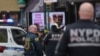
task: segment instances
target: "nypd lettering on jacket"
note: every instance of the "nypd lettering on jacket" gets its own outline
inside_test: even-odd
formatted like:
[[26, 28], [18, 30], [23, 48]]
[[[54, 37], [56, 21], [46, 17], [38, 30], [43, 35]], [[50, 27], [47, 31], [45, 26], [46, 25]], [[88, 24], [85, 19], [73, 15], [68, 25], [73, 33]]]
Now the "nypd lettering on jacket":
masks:
[[60, 40], [61, 34], [52, 34], [50, 39], [48, 40], [52, 40], [56, 41]]
[[99, 43], [100, 41], [100, 30], [98, 29], [70, 29], [70, 42], [73, 43]]

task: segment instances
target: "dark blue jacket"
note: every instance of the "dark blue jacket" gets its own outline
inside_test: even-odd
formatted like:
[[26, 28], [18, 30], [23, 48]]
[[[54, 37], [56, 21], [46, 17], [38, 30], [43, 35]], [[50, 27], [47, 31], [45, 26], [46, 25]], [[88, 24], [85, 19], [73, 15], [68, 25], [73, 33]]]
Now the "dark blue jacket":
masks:
[[[29, 32], [29, 34], [28, 32], [25, 40], [26, 44], [25, 42], [25, 47], [26, 45], [25, 50], [25, 56], [43, 56], [42, 48], [41, 43], [40, 43], [38, 38], [37, 35]], [[26, 40], [29, 39], [29, 41]]]
[[55, 56], [100, 56], [100, 27], [94, 23], [88, 20], [81, 20], [76, 23], [72, 24], [67, 27], [65, 32], [61, 40], [57, 46], [55, 53]]
[[51, 31], [45, 36], [43, 40], [45, 45], [45, 52], [47, 56], [54, 56], [54, 54], [55, 48], [57, 44], [60, 39], [62, 31], [59, 30], [59, 28], [58, 30], [54, 24], [51, 28]]

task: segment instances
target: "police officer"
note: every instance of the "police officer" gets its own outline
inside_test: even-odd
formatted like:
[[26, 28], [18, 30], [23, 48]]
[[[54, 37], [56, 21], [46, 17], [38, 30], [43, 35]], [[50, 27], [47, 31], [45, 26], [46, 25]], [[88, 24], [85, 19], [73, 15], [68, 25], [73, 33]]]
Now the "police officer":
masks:
[[29, 32], [28, 32], [26, 37], [25, 40], [25, 56], [43, 56], [42, 49], [42, 47], [37, 36], [37, 26], [35, 25], [31, 25], [29, 28]]
[[51, 27], [51, 31], [45, 36], [43, 40], [44, 42], [45, 48], [45, 52], [47, 56], [54, 56], [54, 54], [55, 48], [59, 40], [61, 35], [61, 31], [59, 31], [57, 24], [56, 25], [52, 25]]
[[88, 2], [83, 2], [85, 3], [82, 3], [79, 9], [79, 14], [80, 20], [77, 22], [71, 25], [69, 25], [66, 29], [66, 31], [65, 31], [63, 36], [61, 40], [57, 46], [55, 53], [55, 56], [100, 56], [100, 27], [92, 22], [94, 13], [94, 9], [92, 4]]

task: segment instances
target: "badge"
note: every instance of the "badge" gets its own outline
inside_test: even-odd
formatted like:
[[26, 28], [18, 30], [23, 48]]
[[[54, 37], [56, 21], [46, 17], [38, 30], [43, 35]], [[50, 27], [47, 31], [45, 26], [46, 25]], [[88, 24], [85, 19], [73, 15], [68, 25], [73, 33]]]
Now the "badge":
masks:
[[35, 37], [35, 41], [39, 41], [39, 40], [38, 36], [36, 39]]

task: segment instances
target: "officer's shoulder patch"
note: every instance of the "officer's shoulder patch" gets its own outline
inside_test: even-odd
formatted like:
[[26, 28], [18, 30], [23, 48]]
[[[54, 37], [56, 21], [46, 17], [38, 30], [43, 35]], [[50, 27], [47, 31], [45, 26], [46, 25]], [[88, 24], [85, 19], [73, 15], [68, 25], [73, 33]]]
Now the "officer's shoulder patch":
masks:
[[25, 38], [26, 41], [30, 41], [30, 38], [28, 37]]
[[36, 36], [35, 41], [39, 41], [39, 38], [37, 37]]

